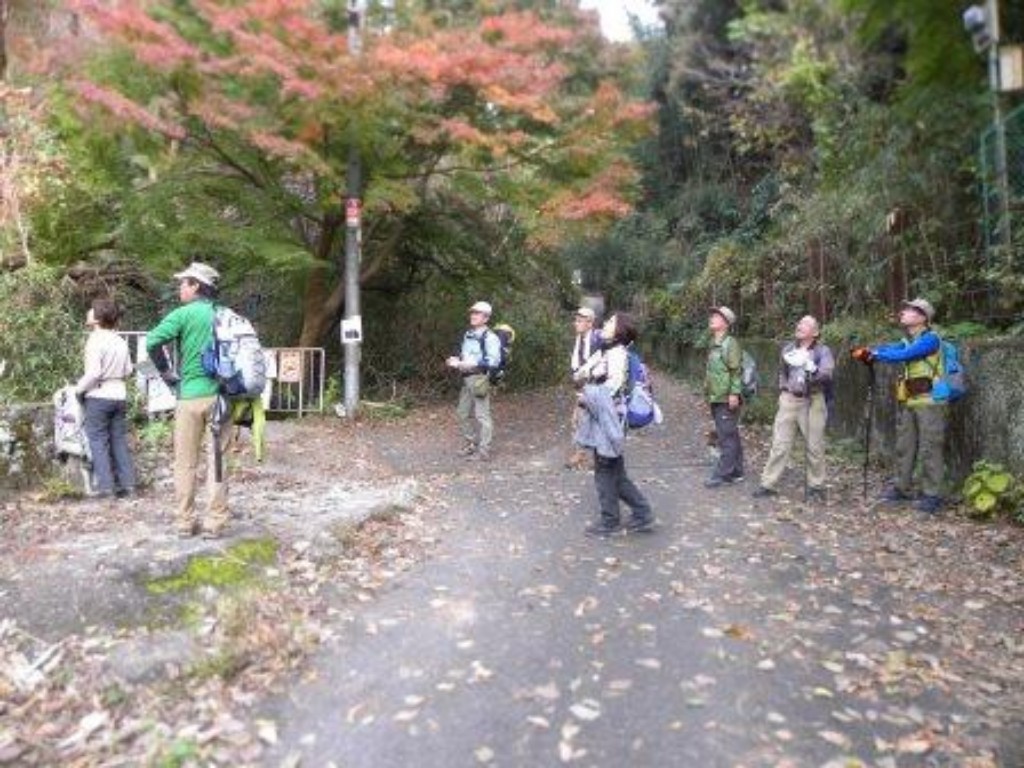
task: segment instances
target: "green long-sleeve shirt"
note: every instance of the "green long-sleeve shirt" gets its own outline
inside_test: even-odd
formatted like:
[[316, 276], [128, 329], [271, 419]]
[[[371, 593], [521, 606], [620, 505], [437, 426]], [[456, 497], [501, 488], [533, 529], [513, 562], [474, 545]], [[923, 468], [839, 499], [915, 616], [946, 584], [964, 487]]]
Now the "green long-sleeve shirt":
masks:
[[720, 403], [727, 402], [730, 395], [742, 395], [742, 351], [739, 344], [728, 334], [718, 341], [712, 339], [707, 360], [705, 383], [705, 396], [709, 403]]
[[152, 350], [172, 342], [177, 343], [179, 357], [178, 374], [181, 380], [178, 395], [179, 399], [186, 400], [217, 395], [218, 383], [203, 371], [201, 360], [202, 353], [212, 342], [212, 328], [214, 316], [213, 303], [207, 299], [196, 299], [180, 306], [166, 315], [146, 336], [146, 345], [152, 357]]

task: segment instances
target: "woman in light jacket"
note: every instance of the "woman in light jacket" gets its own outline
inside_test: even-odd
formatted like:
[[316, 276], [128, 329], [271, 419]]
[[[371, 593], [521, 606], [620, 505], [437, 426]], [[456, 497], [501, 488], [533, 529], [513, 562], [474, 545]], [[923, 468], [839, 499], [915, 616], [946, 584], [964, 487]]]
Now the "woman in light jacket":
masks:
[[[623, 528], [630, 533], [645, 533], [654, 530], [654, 517], [647, 500], [627, 475], [623, 453], [625, 440], [624, 419], [624, 397], [628, 379], [628, 347], [635, 341], [637, 334], [631, 317], [623, 312], [610, 315], [602, 327], [603, 348], [587, 363], [589, 382], [580, 394], [580, 404], [586, 411], [586, 418], [581, 419], [576, 439], [578, 444], [592, 448], [595, 454], [594, 475], [600, 510], [600, 519], [587, 527], [586, 534], [605, 538]], [[631, 518], [623, 527], [620, 515], [620, 499], [631, 508]]]
[[97, 298], [93, 302], [86, 321], [91, 331], [85, 346], [85, 372], [76, 385], [76, 396], [84, 403], [85, 413], [84, 428], [92, 453], [94, 494], [98, 497], [125, 497], [134, 493], [136, 482], [134, 464], [127, 440], [127, 398], [126, 379], [133, 371], [128, 345], [124, 338], [114, 331], [120, 316], [119, 309], [111, 299]]

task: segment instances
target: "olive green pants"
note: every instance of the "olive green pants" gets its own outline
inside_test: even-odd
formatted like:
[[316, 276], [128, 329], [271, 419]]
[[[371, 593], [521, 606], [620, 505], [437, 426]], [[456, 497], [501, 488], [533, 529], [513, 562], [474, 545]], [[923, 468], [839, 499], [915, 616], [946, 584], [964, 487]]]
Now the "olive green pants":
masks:
[[922, 405], [914, 407], [900, 406], [898, 410], [896, 451], [897, 471], [896, 489], [906, 494], [911, 494], [915, 467], [919, 460], [921, 467], [921, 490], [925, 495], [942, 497], [945, 478], [944, 445], [947, 417], [946, 407], [941, 405]]

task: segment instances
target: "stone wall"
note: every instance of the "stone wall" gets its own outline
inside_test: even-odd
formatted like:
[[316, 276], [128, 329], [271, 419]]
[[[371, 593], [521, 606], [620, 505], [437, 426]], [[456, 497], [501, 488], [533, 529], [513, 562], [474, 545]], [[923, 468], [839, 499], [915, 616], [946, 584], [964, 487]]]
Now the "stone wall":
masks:
[[40, 478], [52, 475], [53, 450], [53, 407], [49, 404], [28, 404], [24, 405], [0, 406], [0, 489], [24, 488], [38, 483]]
[[[950, 479], [957, 484], [968, 474], [973, 463], [983, 458], [1004, 463], [1017, 475], [1024, 475], [1024, 394], [1020, 391], [1024, 378], [1024, 341], [973, 342], [962, 344], [961, 353], [967, 373], [968, 395], [950, 408], [950, 425], [946, 448]], [[870, 380], [868, 369], [849, 358], [849, 346], [837, 348], [836, 403], [830, 430], [832, 436], [864, 440]], [[875, 365], [876, 377], [873, 400], [871, 454], [887, 461], [891, 459], [895, 442], [895, 403], [893, 392], [898, 366]], [[706, 351], [663, 339], [649, 340], [652, 356], [662, 368], [693, 382], [702, 381]], [[758, 362], [763, 396], [775, 399], [779, 343], [758, 340], [744, 342]]]

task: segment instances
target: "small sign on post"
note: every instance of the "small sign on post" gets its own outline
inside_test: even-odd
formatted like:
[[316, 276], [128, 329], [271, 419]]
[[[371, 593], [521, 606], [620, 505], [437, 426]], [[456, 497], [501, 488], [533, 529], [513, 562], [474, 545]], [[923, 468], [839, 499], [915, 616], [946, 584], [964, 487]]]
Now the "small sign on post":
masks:
[[362, 327], [361, 316], [355, 316], [341, 320], [341, 344], [358, 344], [362, 342]]
[[359, 198], [350, 197], [345, 200], [345, 210], [346, 226], [350, 228], [359, 228], [361, 221], [361, 203]]
[[302, 382], [302, 353], [298, 350], [287, 350], [281, 350], [278, 354], [278, 362], [277, 379], [282, 383], [288, 383], [293, 384]]

